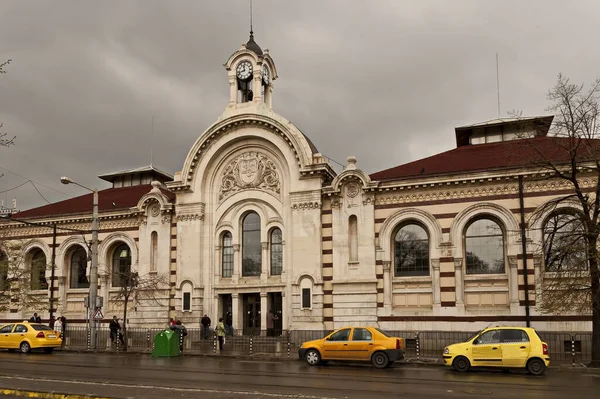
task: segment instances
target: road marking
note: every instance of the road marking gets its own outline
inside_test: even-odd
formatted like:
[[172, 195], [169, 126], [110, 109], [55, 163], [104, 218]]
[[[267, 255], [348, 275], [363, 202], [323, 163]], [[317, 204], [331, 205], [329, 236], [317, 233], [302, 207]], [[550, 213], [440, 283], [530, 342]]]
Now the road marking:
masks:
[[[303, 399], [347, 399], [347, 396], [339, 397], [330, 397], [296, 394], [271, 393], [254, 391], [252, 392], [214, 389], [192, 388], [180, 388], [156, 386], [108, 383], [51, 379], [45, 378], [36, 378], [12, 376], [0, 375], [0, 379], [9, 380], [19, 380], [44, 382], [61, 383], [77, 385], [91, 385], [121, 388], [127, 388], [161, 390], [176, 392], [209, 393], [252, 396], [256, 396], [280, 398]], [[67, 396], [30, 396], [31, 398], [48, 399], [85, 399], [89, 398], [100, 399], [112, 399], [89, 396], [65, 395]]]
[[84, 395], [67, 394], [59, 393], [47, 392], [33, 391], [17, 389], [8, 389], [0, 388], [0, 393], [4, 395], [8, 395], [12, 396], [39, 399], [113, 399], [115, 398], [100, 397], [96, 396]]

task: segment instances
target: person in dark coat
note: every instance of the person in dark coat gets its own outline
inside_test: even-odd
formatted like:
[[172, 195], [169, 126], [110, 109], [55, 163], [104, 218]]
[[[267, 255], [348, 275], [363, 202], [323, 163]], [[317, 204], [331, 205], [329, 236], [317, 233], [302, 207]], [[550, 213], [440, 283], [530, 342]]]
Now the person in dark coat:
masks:
[[203, 339], [208, 339], [208, 335], [210, 326], [211, 324], [211, 320], [206, 313], [202, 318], [201, 320], [202, 330], [202, 335]]
[[119, 322], [117, 316], [113, 316], [113, 318], [110, 322], [109, 325], [111, 341], [113, 345], [117, 339], [121, 342], [122, 345], [124, 345], [124, 339], [122, 334], [120, 333], [121, 327]]
[[39, 317], [37, 313], [34, 313], [34, 314], [29, 320], [30, 323], [41, 323], [42, 321], [40, 315]]

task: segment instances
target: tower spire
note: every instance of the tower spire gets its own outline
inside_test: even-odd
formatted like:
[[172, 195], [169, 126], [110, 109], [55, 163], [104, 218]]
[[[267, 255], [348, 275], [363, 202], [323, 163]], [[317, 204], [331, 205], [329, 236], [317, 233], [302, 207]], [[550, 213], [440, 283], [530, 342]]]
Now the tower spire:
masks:
[[253, 15], [252, 4], [252, 0], [249, 0], [250, 6], [250, 40], [253, 40]]

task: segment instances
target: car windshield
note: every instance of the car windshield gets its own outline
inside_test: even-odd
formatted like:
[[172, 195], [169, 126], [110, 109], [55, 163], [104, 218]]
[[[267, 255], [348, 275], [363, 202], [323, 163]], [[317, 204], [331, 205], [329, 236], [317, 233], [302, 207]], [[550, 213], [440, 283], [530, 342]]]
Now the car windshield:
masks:
[[483, 330], [482, 330], [478, 331], [478, 332], [474, 334], [465, 341], [465, 342], [469, 342], [476, 338]]
[[34, 330], [39, 331], [51, 331], [53, 330], [49, 327], [45, 325], [37, 324], [30, 324], [30, 325]]
[[376, 328], [377, 331], [383, 335], [389, 338], [393, 336], [392, 335], [386, 331], [384, 330], [382, 330], [378, 328]]

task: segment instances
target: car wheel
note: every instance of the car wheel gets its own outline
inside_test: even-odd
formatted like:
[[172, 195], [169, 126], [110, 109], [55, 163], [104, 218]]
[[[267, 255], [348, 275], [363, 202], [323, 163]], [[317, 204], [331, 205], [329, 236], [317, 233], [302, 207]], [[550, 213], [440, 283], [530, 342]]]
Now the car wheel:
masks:
[[389, 360], [388, 356], [383, 352], [376, 352], [372, 357], [371, 361], [372, 361], [373, 366], [380, 369], [386, 368], [388, 366]]
[[470, 368], [470, 363], [468, 359], [463, 356], [459, 356], [454, 359], [454, 360], [452, 364], [453, 369], [459, 372], [467, 372]]
[[528, 361], [527, 366], [527, 371], [531, 374], [537, 376], [544, 374], [546, 367], [545, 363], [540, 359], [539, 358], [535, 358]]
[[317, 350], [313, 349], [309, 349], [305, 355], [305, 359], [307, 363], [311, 366], [316, 366], [321, 362], [321, 358], [320, 354]]
[[45, 348], [44, 351], [49, 354], [53, 352], [54, 348]]
[[28, 353], [31, 351], [31, 347], [29, 343], [25, 341], [23, 341], [20, 345], [20, 351], [23, 353]]

